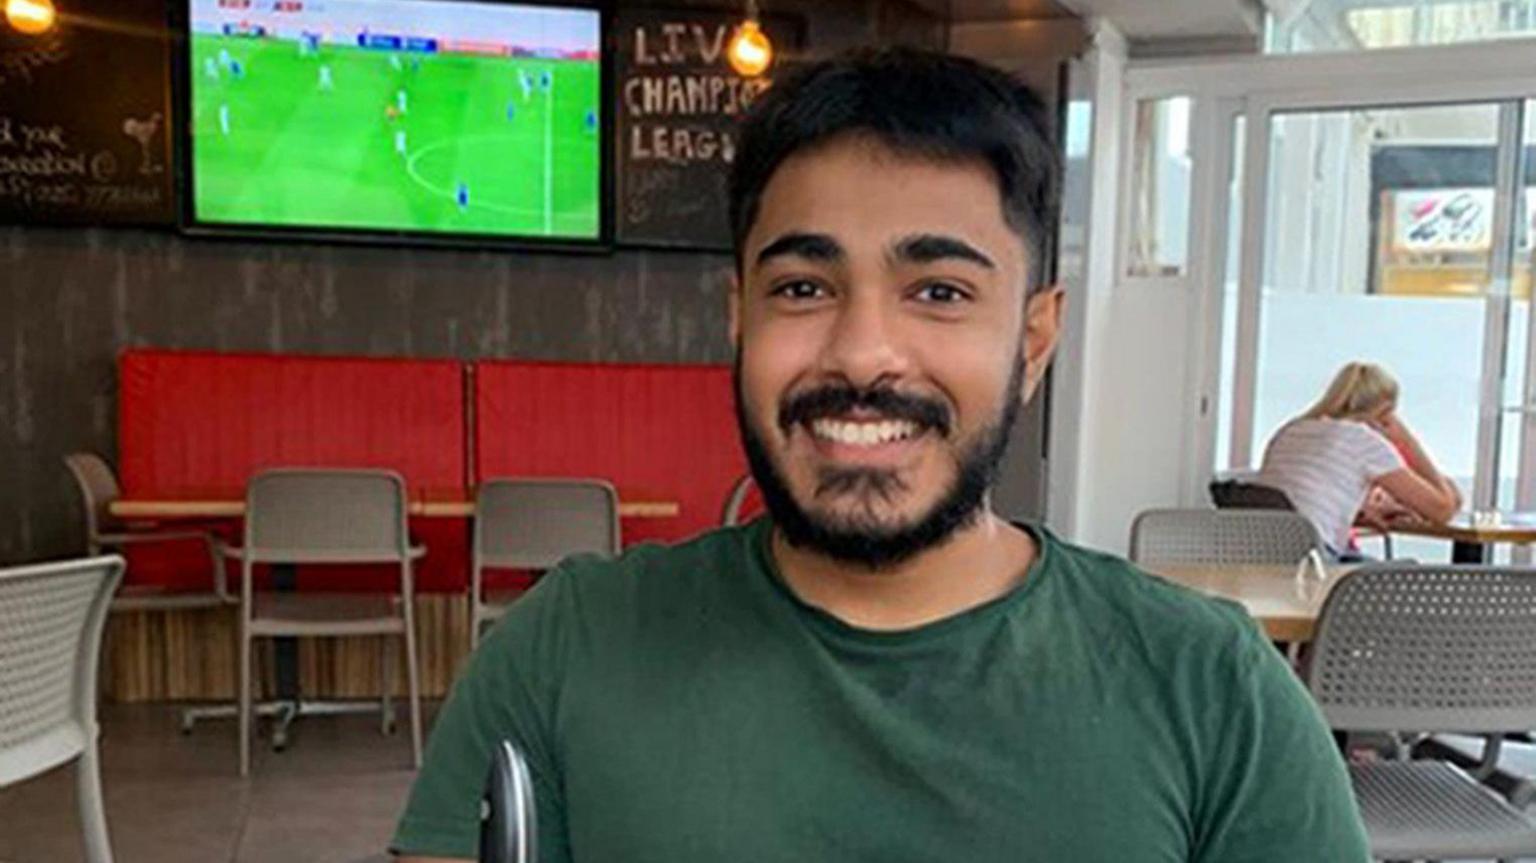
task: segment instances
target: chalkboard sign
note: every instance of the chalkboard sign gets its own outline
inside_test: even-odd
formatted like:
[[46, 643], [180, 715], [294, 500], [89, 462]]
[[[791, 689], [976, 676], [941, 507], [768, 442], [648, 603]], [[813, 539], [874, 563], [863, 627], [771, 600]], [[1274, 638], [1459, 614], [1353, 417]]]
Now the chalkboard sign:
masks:
[[0, 23], [0, 221], [16, 223], [115, 224], [174, 224], [175, 218], [169, 120], [170, 51], [164, 0], [62, 0], [56, 27], [42, 35], [26, 36]]
[[[615, 240], [621, 244], [725, 250], [731, 248], [725, 201], [728, 167], [734, 156], [739, 117], [768, 84], [780, 61], [762, 79], [743, 79], [726, 62], [725, 48], [741, 17], [733, 14], [690, 11], [636, 10], [619, 12], [611, 30], [615, 34], [616, 164]], [[798, 50], [800, 29], [795, 18], [769, 15], [761, 22], [780, 59]]]

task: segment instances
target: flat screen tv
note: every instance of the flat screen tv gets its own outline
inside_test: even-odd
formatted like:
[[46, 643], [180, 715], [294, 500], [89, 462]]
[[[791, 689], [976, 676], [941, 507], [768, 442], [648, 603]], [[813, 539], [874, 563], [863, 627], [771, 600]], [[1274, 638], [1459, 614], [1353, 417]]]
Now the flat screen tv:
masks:
[[190, 109], [189, 200], [192, 227], [259, 228], [584, 241], [602, 238], [604, 185], [601, 14], [591, 7], [411, 0], [190, 0], [187, 94]]

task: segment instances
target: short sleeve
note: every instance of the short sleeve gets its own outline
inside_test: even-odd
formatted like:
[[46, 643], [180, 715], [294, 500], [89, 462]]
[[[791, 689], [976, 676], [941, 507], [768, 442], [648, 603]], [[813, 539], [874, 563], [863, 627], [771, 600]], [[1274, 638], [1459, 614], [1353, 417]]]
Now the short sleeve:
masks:
[[552, 641], [561, 588], [557, 571], [551, 572], [513, 606], [476, 651], [436, 719], [422, 764], [390, 847], [394, 853], [474, 860], [478, 855], [480, 803], [494, 748], [503, 739], [513, 739], [528, 760], [536, 797], [539, 858], [544, 863], [565, 863], [568, 859], [562, 794], [551, 729], [554, 680], [559, 680], [559, 645]]
[[1197, 818], [1196, 853], [1192, 859], [1205, 863], [1292, 863], [1303, 860], [1337, 863], [1365, 863], [1371, 859], [1344, 762], [1316, 705], [1278, 653], [1249, 622], [1243, 642], [1233, 653], [1232, 687], [1219, 728], [1219, 743], [1207, 772]]
[[1369, 426], [1362, 423], [1350, 423], [1355, 430], [1352, 436], [1355, 460], [1362, 468], [1367, 477], [1373, 480], [1404, 467], [1403, 458], [1387, 438]]

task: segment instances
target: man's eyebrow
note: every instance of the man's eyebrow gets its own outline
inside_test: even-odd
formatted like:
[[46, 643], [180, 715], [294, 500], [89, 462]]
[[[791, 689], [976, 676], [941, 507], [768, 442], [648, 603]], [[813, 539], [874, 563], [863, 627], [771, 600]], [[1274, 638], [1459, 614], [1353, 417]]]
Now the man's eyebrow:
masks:
[[779, 237], [764, 247], [757, 255], [755, 261], [756, 266], [761, 266], [773, 257], [794, 256], [822, 262], [836, 262], [844, 259], [845, 254], [841, 246], [830, 235], [815, 233], [792, 232]]
[[970, 244], [958, 238], [946, 235], [925, 233], [907, 236], [898, 241], [891, 249], [890, 258], [902, 263], [930, 263], [946, 259], [961, 259], [991, 270], [998, 268], [992, 259]]

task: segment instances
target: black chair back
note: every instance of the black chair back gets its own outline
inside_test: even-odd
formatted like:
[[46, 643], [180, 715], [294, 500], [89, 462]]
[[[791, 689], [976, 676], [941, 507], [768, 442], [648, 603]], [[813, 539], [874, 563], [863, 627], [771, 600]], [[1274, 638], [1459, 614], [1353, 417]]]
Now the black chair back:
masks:
[[1237, 479], [1212, 480], [1208, 487], [1214, 505], [1220, 509], [1268, 509], [1294, 511], [1294, 506], [1286, 494], [1278, 489], [1260, 484]]
[[528, 765], [516, 745], [511, 740], [503, 740], [494, 749], [482, 805], [479, 863], [533, 863], [536, 859], [536, 816], [534, 790]]

